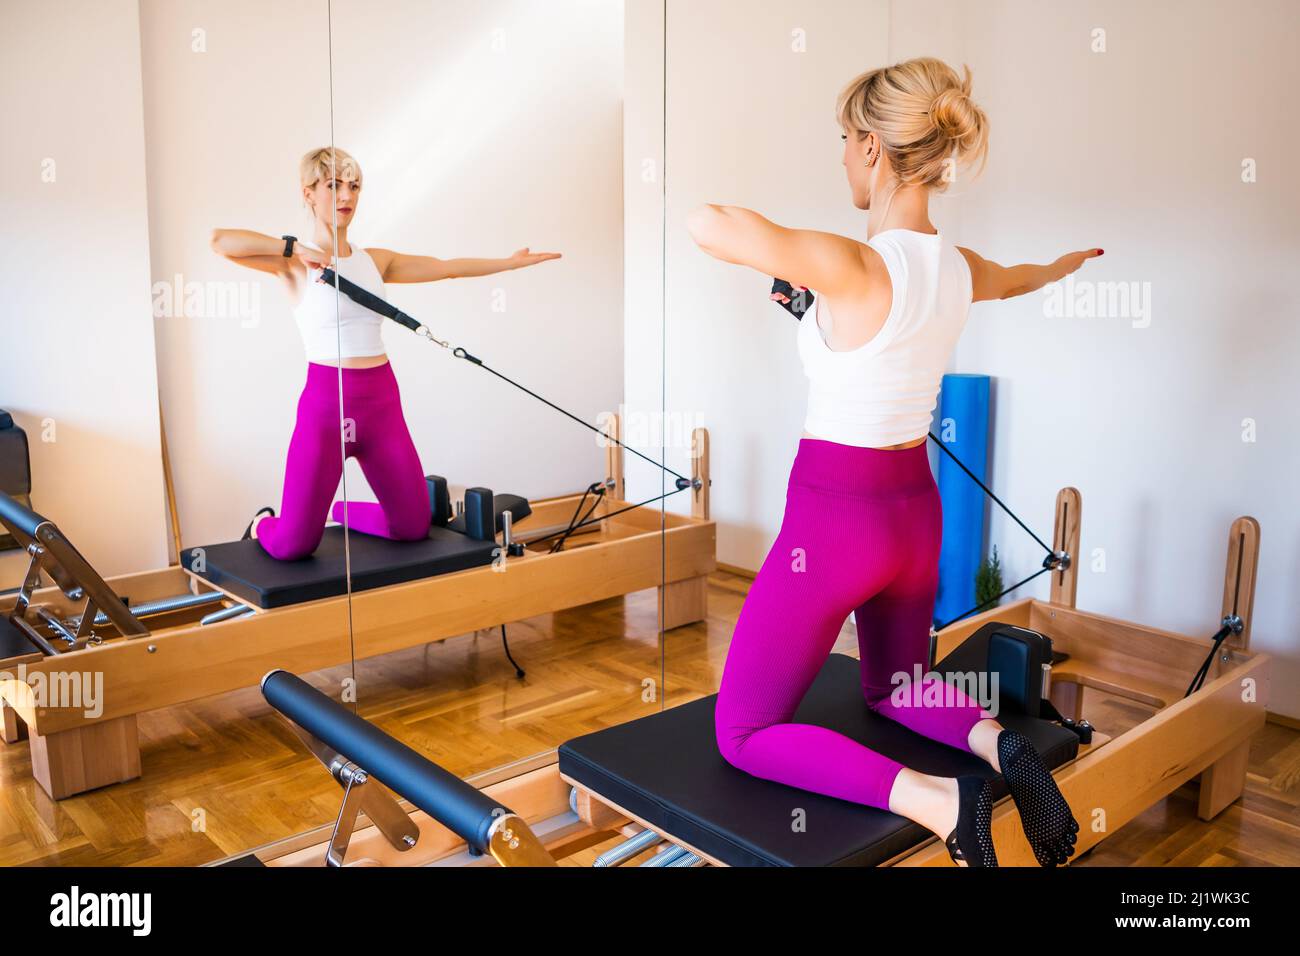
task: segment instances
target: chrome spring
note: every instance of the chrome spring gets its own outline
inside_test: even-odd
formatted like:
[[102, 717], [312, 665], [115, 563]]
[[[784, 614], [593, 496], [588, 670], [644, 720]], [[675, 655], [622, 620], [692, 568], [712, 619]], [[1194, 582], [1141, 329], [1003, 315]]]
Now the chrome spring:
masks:
[[609, 867], [616, 866], [663, 840], [662, 836], [654, 831], [648, 829], [599, 855], [593, 863], [593, 867]]
[[665, 867], [671, 865], [677, 860], [685, 856], [689, 855], [685, 849], [679, 846], [674, 846], [672, 848], [659, 853], [651, 859], [640, 865], [643, 867]]
[[[202, 606], [219, 602], [225, 598], [224, 593], [216, 591], [197, 594], [185, 594], [128, 607], [129, 612], [136, 618], [158, 615], [187, 608]], [[95, 626], [106, 624], [110, 621], [104, 611], [97, 611], [94, 620]]]

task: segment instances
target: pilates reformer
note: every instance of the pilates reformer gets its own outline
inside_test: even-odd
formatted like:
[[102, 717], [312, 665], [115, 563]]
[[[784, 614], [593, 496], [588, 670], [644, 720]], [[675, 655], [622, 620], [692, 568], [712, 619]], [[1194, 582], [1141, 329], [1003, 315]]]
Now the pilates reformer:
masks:
[[[296, 679], [277, 672], [262, 684], [267, 701], [294, 725], [345, 791], [337, 823], [224, 861], [225, 865], [545, 865], [597, 847], [596, 866], [811, 865], [951, 866], [942, 842], [904, 818], [750, 777], [724, 762], [714, 743], [712, 696], [568, 741], [550, 753], [462, 782]], [[970, 616], [937, 631], [930, 668], [949, 679], [979, 669], [1008, 679], [999, 694], [999, 719], [1031, 737], [1082, 825], [1073, 861], [1188, 781], [1199, 779], [1197, 816], [1209, 821], [1243, 793], [1250, 738], [1264, 724], [1269, 657], [1248, 651], [1260, 533], [1254, 518], [1238, 518], [1230, 530], [1221, 627], [1206, 658], [1206, 640], [1083, 611], [1075, 607], [1081, 500], [1075, 488], [1058, 495], [1049, 600], [1024, 599]], [[834, 653], [819, 675], [795, 718], [832, 727], [924, 771], [943, 774], [981, 772], [1001, 787], [992, 831], [1002, 865], [1037, 865], [1003, 783], [980, 759], [925, 739], [865, 709], [854, 659]], [[1148, 707], [1152, 716], [1113, 738], [1100, 733], [1081, 718], [1088, 689]], [[1038, 681], [1018, 663], [991, 651], [997, 635], [1021, 629], [1050, 638], [1053, 652]], [[382, 789], [384, 806], [358, 825], [350, 783], [360, 776], [405, 798], [399, 802]], [[1032, 714], [1016, 704], [1040, 695], [1045, 706]]]
[[[681, 515], [625, 500], [622, 443], [606, 444], [606, 478], [582, 493], [529, 502], [476, 489], [465, 492], [472, 507], [450, 514], [446, 487], [430, 482], [434, 523], [425, 542], [392, 542], [357, 533], [350, 535], [352, 592], [342, 562], [343, 528], [330, 527], [316, 556], [301, 562], [274, 562], [252, 540], [184, 550], [184, 566], [102, 578], [52, 521], [0, 494], [0, 522], [29, 554], [30, 564], [18, 591], [0, 598], [0, 735], [9, 744], [30, 737], [33, 776], [56, 799], [141, 776], [137, 714], [255, 685], [270, 668], [287, 665], [308, 672], [486, 629], [504, 629], [509, 623], [657, 587], [661, 627], [668, 630], [705, 618], [705, 576], [715, 568], [716, 527], [708, 515], [708, 433], [700, 428], [694, 436], [691, 515]], [[610, 415], [606, 428], [615, 436], [622, 423]], [[84, 706], [92, 694], [98, 709]]]
[[[25, 732], [31, 739], [33, 774], [47, 792], [58, 799], [136, 777], [141, 773], [136, 714], [248, 686], [269, 668], [288, 664], [310, 671], [498, 626], [505, 655], [521, 679], [525, 673], [510, 653], [505, 624], [650, 588], [659, 589], [659, 626], [665, 631], [706, 617], [706, 575], [716, 567], [716, 529], [709, 517], [708, 433], [702, 427], [692, 433], [690, 478], [623, 443], [620, 416], [607, 416], [604, 429], [585, 421], [458, 347], [435, 337], [429, 327], [327, 268], [321, 278], [342, 293], [511, 385], [598, 435], [606, 451], [606, 476], [579, 494], [535, 502], [471, 487], [453, 518], [445, 479], [430, 476], [431, 530], [420, 542], [392, 542], [331, 527], [309, 560], [277, 563], [252, 540], [181, 549], [182, 566], [103, 581], [49, 521], [11, 500], [0, 506], [0, 523], [15, 532], [32, 559], [18, 596], [0, 601], [7, 623], [0, 626], [0, 737], [12, 744]], [[626, 502], [623, 452], [634, 454], [674, 478], [672, 489], [642, 502]], [[80, 689], [71, 707], [45, 700], [46, 688], [68, 685], [67, 674], [88, 681], [101, 706], [87, 712]], [[684, 491], [692, 497], [689, 517], [649, 507]], [[57, 587], [38, 590], [43, 570]], [[160, 622], [153, 630], [143, 624], [153, 614]], [[365, 623], [353, 634], [351, 619]]]

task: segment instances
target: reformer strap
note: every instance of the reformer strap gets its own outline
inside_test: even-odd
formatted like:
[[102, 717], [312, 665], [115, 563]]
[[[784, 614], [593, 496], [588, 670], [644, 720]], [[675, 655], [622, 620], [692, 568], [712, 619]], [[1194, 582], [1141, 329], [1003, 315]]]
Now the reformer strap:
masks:
[[325, 268], [322, 272], [322, 281], [337, 288], [351, 299], [364, 307], [404, 326], [413, 332], [420, 333], [424, 326], [417, 320], [398, 309], [390, 303], [371, 292], [343, 277], [330, 268]]
[[1054, 554], [1053, 549], [1044, 543], [1021, 519], [962, 462], [946, 446], [933, 432], [929, 432], [928, 437], [953, 461], [1008, 515], [1040, 545], [1049, 555]]
[[949, 626], [996, 603], [997, 601], [1045, 573], [1055, 569], [1052, 567], [1044, 567], [1033, 574], [1003, 590], [997, 595], [953, 618], [934, 629], [940, 631]]
[[327, 268], [322, 271], [322, 280], [364, 307], [393, 320], [411, 330], [450, 350], [454, 357], [466, 360], [508, 383], [588, 429], [678, 479], [677, 492], [693, 485], [691, 480], [604, 432], [600, 429], [484, 363], [481, 359], [469, 353], [461, 347], [452, 348], [447, 341], [437, 339], [429, 328], [381, 298], [338, 274], [334, 270]]
[[1212, 638], [1212, 648], [1193, 678], [1184, 696], [1189, 696], [1202, 688], [1221, 645], [1235, 629], [1226, 622]]

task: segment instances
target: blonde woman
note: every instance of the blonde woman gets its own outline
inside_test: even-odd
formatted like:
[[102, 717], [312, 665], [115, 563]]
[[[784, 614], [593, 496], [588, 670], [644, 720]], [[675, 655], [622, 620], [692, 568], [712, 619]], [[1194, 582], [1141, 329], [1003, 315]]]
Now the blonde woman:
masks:
[[[313, 219], [311, 244], [244, 230], [216, 229], [211, 244], [216, 252], [241, 265], [278, 276], [296, 303], [294, 313], [303, 338], [308, 362], [307, 380], [298, 404], [296, 426], [289, 446], [280, 515], [268, 507], [258, 511], [244, 536], [255, 535], [264, 550], [275, 559], [294, 560], [310, 555], [319, 545], [344, 464], [344, 451], [340, 439], [340, 376], [347, 456], [357, 459], [379, 503], [347, 503], [347, 519], [351, 529], [402, 541], [426, 537], [432, 520], [429, 496], [419, 458], [402, 413], [399, 391], [381, 339], [384, 319], [320, 281], [322, 268], [333, 267], [339, 275], [383, 298], [385, 283], [412, 283], [493, 274], [559, 258], [559, 253], [532, 253], [527, 247], [504, 259], [457, 258], [448, 260], [399, 253], [380, 248], [356, 248], [347, 240], [362, 190], [362, 173], [355, 159], [339, 148], [320, 148], [307, 153], [300, 162], [301, 193]], [[343, 522], [344, 502], [335, 502], [331, 517]]]
[[705, 205], [690, 215], [689, 229], [700, 248], [723, 261], [743, 265], [817, 293], [798, 330], [798, 349], [811, 385], [805, 427], [789, 479], [782, 527], [746, 598], [729, 648], [716, 709], [717, 742], [724, 759], [752, 775], [904, 815], [940, 835], [958, 866], [996, 866], [990, 830], [992, 795], [984, 776], [938, 777], [918, 772], [827, 728], [793, 722], [794, 712], [826, 659], [848, 614], [856, 615], [864, 696], [869, 709], [930, 738], [978, 755], [1003, 775], [1020, 812], [1027, 836], [1042, 866], [1061, 864], [1072, 853], [1079, 825], [1027, 738], [1003, 727], [975, 701], [957, 692], [934, 704], [921, 687], [894, 686], [925, 666], [936, 590], [942, 515], [924, 444], [943, 373], [973, 302], [1025, 294], [1072, 273], [1101, 249], [1070, 253], [1047, 265], [1000, 266], [950, 242], [929, 219], [930, 196], [945, 189], [958, 165], [985, 160], [988, 119], [971, 98], [971, 80], [935, 58], [919, 58], [861, 74], [842, 91], [837, 104], [849, 189], [855, 207], [868, 213], [865, 239], [781, 227], [745, 208]]

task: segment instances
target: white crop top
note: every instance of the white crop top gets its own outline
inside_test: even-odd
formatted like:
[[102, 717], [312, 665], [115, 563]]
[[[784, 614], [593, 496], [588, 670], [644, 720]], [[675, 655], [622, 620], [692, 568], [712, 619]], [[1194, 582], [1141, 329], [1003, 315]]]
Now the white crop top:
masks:
[[[340, 358], [377, 356], [385, 353], [381, 332], [384, 318], [336, 291], [333, 285], [320, 282], [321, 270], [309, 270], [305, 294], [294, 310], [294, 315], [303, 338], [307, 360], [316, 364], [337, 365]], [[353, 243], [350, 256], [337, 258], [336, 269], [340, 275], [382, 298], [386, 290], [381, 275], [370, 254]]]
[[814, 290], [814, 305], [804, 315], [797, 335], [798, 349], [810, 387], [805, 429], [809, 434], [840, 444], [878, 448], [910, 441], [927, 435], [945, 367], [966, 321], [972, 300], [972, 279], [966, 258], [942, 236], [892, 228], [874, 235], [867, 243], [883, 258], [892, 284], [892, 306], [880, 331], [862, 347], [849, 351], [833, 351], [825, 342], [818, 319], [826, 300]]

